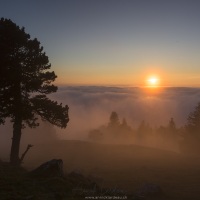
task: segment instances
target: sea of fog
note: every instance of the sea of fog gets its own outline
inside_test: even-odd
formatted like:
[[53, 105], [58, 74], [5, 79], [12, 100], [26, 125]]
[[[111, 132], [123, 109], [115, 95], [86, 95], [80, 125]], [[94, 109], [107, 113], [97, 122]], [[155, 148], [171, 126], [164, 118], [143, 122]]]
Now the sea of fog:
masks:
[[123, 87], [110, 87], [86, 86], [74, 87], [60, 87], [58, 92], [50, 96], [54, 99], [64, 104], [68, 104], [69, 110], [70, 121], [66, 130], [58, 131], [63, 132], [60, 136], [64, 138], [76, 138], [83, 137], [90, 129], [97, 128], [102, 125], [106, 125], [109, 121], [109, 118], [112, 111], [117, 112], [121, 121], [124, 117], [129, 125], [136, 129], [143, 119], [153, 127], [164, 126], [168, 124], [169, 120], [173, 117], [178, 127], [184, 125], [187, 119], [189, 113], [193, 111], [200, 99], [200, 88], [177, 88], [173, 87], [169, 88], [145, 88]]
[[[166, 126], [168, 123], [171, 117], [173, 117], [177, 127], [183, 126], [187, 119], [189, 113], [194, 110], [195, 107], [200, 100], [200, 88], [145, 88], [123, 87], [110, 87], [88, 86], [67, 86], [65, 87], [59, 87], [58, 92], [48, 96], [52, 99], [69, 106], [69, 114], [70, 120], [66, 129], [60, 129], [42, 121], [40, 127], [33, 129], [27, 128], [23, 130], [22, 139], [22, 144], [42, 142], [54, 139], [58, 137], [62, 139], [79, 139], [83, 140], [87, 139], [88, 132], [92, 129], [108, 124], [110, 115], [112, 111], [117, 112], [121, 121], [124, 117], [128, 124], [135, 130], [143, 119], [153, 127], [158, 127], [161, 125]], [[0, 126], [0, 143], [1, 149], [5, 149], [4, 147], [10, 148], [12, 133], [12, 124], [8, 121], [4, 126]]]

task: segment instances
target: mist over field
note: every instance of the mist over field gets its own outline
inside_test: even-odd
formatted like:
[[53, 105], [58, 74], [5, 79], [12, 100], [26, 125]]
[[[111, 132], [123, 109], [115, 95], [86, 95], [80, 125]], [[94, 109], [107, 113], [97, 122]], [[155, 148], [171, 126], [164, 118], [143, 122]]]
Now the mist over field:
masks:
[[[130, 127], [134, 129], [138, 128], [139, 124], [144, 120], [153, 127], [166, 126], [168, 123], [170, 118], [173, 117], [177, 127], [183, 126], [190, 112], [194, 110], [194, 108], [200, 99], [200, 89], [196, 88], [143, 88], [121, 87], [111, 87], [89, 86], [70, 86], [66, 87], [60, 87], [57, 93], [50, 95], [51, 98], [61, 103], [69, 105], [69, 113], [70, 121], [66, 129], [59, 129], [47, 123], [40, 121], [40, 126], [35, 129], [31, 129], [29, 128], [23, 129], [22, 140], [22, 148], [29, 143], [34, 144], [52, 141], [59, 138], [60, 139], [88, 140], [88, 135], [89, 131], [108, 124], [110, 115], [113, 110], [119, 114], [120, 123], [124, 117]], [[0, 126], [0, 138], [1, 154], [6, 152], [6, 158], [8, 156], [10, 149], [12, 134], [12, 126], [8, 120], [4, 126]]]
[[[64, 163], [64, 169], [65, 173], [72, 172], [77, 172], [89, 177], [95, 177], [95, 181], [103, 187], [107, 186], [115, 188], [116, 186], [127, 191], [137, 191], [138, 187], [146, 183], [152, 183], [162, 188], [164, 193], [163, 199], [199, 199], [199, 168], [200, 164], [198, 155], [194, 157], [178, 151], [178, 142], [177, 137], [159, 139], [154, 141], [157, 135], [154, 135], [154, 140], [147, 138], [152, 134], [147, 131], [147, 137], [144, 143], [137, 142], [135, 137], [128, 137], [128, 143], [97, 142], [90, 141], [89, 134], [91, 130], [104, 128], [108, 130], [111, 112], [115, 111], [119, 115], [120, 126], [124, 117], [131, 128], [131, 135], [136, 133], [143, 119], [153, 128], [159, 130], [160, 126], [167, 127], [172, 116], [178, 129], [185, 124], [189, 113], [193, 111], [200, 99], [200, 89], [196, 88], [144, 88], [116, 87], [72, 86], [70, 87], [60, 87], [57, 93], [51, 95], [50, 98], [69, 106], [69, 114], [70, 120], [66, 129], [59, 129], [46, 122], [39, 120], [40, 126], [35, 129], [25, 128], [22, 132], [22, 138], [20, 150], [20, 155], [24, 152], [28, 144], [34, 145], [28, 153], [23, 164], [26, 169], [31, 170], [39, 166], [40, 164], [55, 158], [61, 158]], [[12, 127], [8, 120], [5, 125], [0, 127], [0, 159], [7, 161], [9, 157], [12, 134]], [[122, 136], [128, 136], [123, 132]]]
[[[57, 133], [57, 136], [63, 139], [85, 139], [88, 131], [99, 126], [108, 124], [110, 113], [115, 110], [118, 114], [120, 119], [125, 118], [131, 127], [136, 128], [141, 121], [144, 120], [149, 123], [153, 128], [162, 125], [166, 125], [171, 117], [173, 117], [178, 127], [181, 126], [185, 123], [189, 113], [194, 110], [195, 106], [200, 100], [200, 88], [142, 88], [120, 87], [81, 86], [70, 86], [68, 87], [60, 87], [57, 93], [50, 95], [52, 99], [69, 106], [69, 113], [70, 121], [66, 129], [59, 129], [47, 123], [35, 129], [26, 128], [23, 132], [30, 132], [38, 136], [36, 137], [41, 137], [45, 130]], [[5, 126], [0, 126], [1, 140], [2, 141], [4, 137], [8, 138], [9, 133], [13, 131], [8, 122]], [[38, 132], [42, 132], [39, 135]], [[25, 137], [24, 133], [23, 137]]]
[[100, 87], [82, 86], [80, 87], [61, 87], [57, 93], [51, 96], [52, 98], [61, 102], [68, 104], [70, 109], [69, 111], [70, 121], [66, 130], [58, 131], [60, 137], [63, 138], [71, 138], [76, 139], [85, 138], [85, 134], [91, 129], [103, 125], [107, 125], [111, 112], [115, 110], [118, 114], [120, 119], [125, 118], [130, 126], [136, 129], [143, 119], [153, 127], [157, 127], [161, 125], [166, 125], [171, 117], [173, 117], [177, 126], [181, 126], [185, 123], [189, 113], [193, 111], [194, 108], [200, 99], [200, 89], [196, 88], [142, 88], [120, 87]]

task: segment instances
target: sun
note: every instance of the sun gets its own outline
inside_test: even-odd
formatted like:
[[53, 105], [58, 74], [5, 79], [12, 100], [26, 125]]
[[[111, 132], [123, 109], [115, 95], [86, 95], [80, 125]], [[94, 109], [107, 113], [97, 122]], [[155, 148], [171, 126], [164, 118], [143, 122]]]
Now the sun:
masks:
[[148, 76], [147, 82], [147, 86], [150, 87], [158, 87], [159, 85], [159, 78], [156, 76], [150, 76], [149, 78]]

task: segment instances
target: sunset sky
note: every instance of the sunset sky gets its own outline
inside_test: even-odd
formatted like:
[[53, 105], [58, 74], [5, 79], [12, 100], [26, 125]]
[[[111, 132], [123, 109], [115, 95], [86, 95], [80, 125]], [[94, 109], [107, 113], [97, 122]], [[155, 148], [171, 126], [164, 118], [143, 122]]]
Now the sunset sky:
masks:
[[0, 9], [1, 17], [9, 18], [14, 22], [21, 27], [24, 26], [27, 33], [30, 33], [32, 38], [37, 37], [49, 57], [53, 69], [58, 76], [56, 84], [77, 85], [117, 85], [140, 86], [146, 86], [148, 77], [154, 76], [158, 78], [160, 86], [179, 86], [200, 87], [200, 1], [196, 0], [86, 0], [32, 0], [6, 1], [0, 0]]

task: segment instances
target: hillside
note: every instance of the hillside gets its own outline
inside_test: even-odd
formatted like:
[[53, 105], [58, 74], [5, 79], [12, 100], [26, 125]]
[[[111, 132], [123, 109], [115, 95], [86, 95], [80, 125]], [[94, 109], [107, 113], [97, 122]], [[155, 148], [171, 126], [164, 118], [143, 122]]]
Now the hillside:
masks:
[[39, 164], [47, 160], [54, 158], [62, 158], [64, 162], [65, 172], [67, 173], [75, 170], [87, 176], [93, 176], [98, 177], [98, 183], [106, 187], [119, 187], [127, 191], [135, 191], [142, 185], [146, 183], [153, 183], [159, 185], [170, 199], [191, 199], [195, 200], [200, 198], [200, 194], [199, 190], [200, 184], [200, 161], [196, 158], [192, 158], [177, 154], [173, 152], [150, 148], [132, 145], [118, 145], [98, 144], [80, 141], [58, 141], [58, 142], [34, 147], [28, 155], [24, 165], [27, 169], [31, 169], [35, 167]]
[[[200, 197], [199, 186], [200, 188], [200, 162], [196, 159], [182, 156], [173, 152], [160, 150], [151, 148], [132, 145], [118, 145], [98, 144], [80, 141], [56, 141], [58, 142], [34, 146], [28, 154], [23, 165], [24, 168], [13, 168], [6, 163], [0, 162], [0, 190], [1, 200], [54, 200], [77, 199], [71, 194], [75, 187], [80, 186], [80, 181], [89, 180], [82, 177], [90, 177], [101, 188], [119, 188], [127, 194], [134, 194], [146, 184], [155, 185], [162, 189], [162, 196], [150, 196], [138, 198], [134, 197], [130, 199], [154, 199], [165, 200], [169, 199], [176, 200], [182, 200], [187, 199], [198, 200]], [[27, 176], [27, 172], [44, 162], [53, 158], [62, 158], [64, 162], [65, 179], [57, 178], [41, 179], [37, 180]], [[71, 171], [82, 175], [73, 181], [68, 175]], [[86, 186], [81, 185], [81, 188]]]

